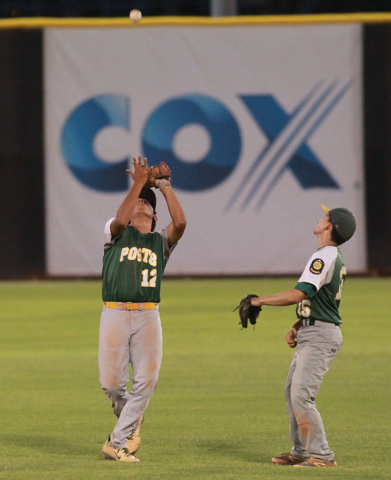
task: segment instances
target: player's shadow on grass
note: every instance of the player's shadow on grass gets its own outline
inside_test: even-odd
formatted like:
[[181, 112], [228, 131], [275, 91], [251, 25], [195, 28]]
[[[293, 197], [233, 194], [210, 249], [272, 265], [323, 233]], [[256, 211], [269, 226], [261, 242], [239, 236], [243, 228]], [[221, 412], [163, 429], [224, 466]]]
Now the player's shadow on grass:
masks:
[[211, 439], [206, 440], [204, 439], [196, 442], [196, 447], [203, 455], [214, 456], [218, 456], [239, 457], [243, 460], [253, 463], [271, 463], [271, 456], [258, 450], [257, 449], [256, 445], [249, 446], [243, 443], [243, 445], [238, 444], [239, 438], [230, 442], [218, 439], [215, 440]]

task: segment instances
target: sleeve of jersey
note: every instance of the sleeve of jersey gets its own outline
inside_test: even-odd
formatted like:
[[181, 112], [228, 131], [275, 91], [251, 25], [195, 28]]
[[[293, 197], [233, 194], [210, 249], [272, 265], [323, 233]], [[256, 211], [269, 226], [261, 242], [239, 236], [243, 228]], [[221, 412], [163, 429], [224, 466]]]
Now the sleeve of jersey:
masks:
[[178, 242], [172, 246], [170, 248], [169, 243], [167, 228], [166, 228], [159, 232], [162, 237], [163, 241], [163, 253], [166, 264], [171, 254], [175, 248], [177, 246]]
[[112, 239], [112, 235], [111, 233], [110, 226], [113, 220], [114, 220], [114, 216], [113, 218], [109, 219], [105, 225], [104, 232], [105, 240], [105, 244], [104, 242], [105, 247], [112, 245], [114, 243], [114, 239]]
[[303, 282], [298, 282], [294, 288], [303, 292], [307, 294], [308, 298], [311, 299], [316, 295], [317, 291], [316, 287], [313, 285], [309, 283]]
[[319, 252], [315, 252], [311, 257], [308, 262], [295, 288], [306, 293], [310, 299], [314, 297], [317, 292], [326, 282], [327, 275], [329, 268], [329, 260], [326, 255]]

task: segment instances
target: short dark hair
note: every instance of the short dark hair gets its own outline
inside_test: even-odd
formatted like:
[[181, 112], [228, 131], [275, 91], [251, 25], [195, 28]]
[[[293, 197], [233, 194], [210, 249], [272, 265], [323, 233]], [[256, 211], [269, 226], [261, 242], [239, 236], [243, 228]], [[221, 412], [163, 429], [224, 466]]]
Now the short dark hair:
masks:
[[333, 242], [337, 243], [337, 245], [340, 245], [346, 242], [338, 232], [335, 227], [334, 224], [331, 233], [331, 238]]

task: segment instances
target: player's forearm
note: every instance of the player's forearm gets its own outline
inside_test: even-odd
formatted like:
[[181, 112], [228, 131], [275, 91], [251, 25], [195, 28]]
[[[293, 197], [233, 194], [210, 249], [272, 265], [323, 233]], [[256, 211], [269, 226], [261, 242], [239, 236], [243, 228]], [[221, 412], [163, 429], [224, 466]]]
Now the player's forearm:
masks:
[[301, 302], [305, 297], [305, 293], [295, 289], [292, 289], [275, 295], [259, 297], [254, 297], [251, 301], [252, 304], [256, 306], [268, 305], [271, 306], [286, 306], [296, 304]]
[[143, 186], [140, 181], [132, 185], [131, 189], [127, 195], [123, 202], [120, 206], [117, 212], [116, 216], [111, 225], [111, 230], [114, 235], [119, 235], [125, 229], [129, 222], [134, 210], [138, 200], [141, 191]]
[[292, 326], [291, 328], [295, 329], [297, 333], [297, 331], [303, 326], [303, 322], [301, 319], [299, 320], [293, 325]]
[[171, 217], [174, 229], [183, 233], [185, 229], [187, 224], [185, 214], [171, 186], [167, 186], [161, 191], [166, 200], [168, 209]]

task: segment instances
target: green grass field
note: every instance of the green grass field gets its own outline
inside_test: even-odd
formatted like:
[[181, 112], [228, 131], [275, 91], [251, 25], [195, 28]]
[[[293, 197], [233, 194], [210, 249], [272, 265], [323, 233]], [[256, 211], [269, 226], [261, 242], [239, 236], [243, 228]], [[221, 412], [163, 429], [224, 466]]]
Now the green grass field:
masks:
[[293, 307], [265, 307], [255, 329], [239, 330], [237, 313], [231, 312], [246, 293], [271, 294], [293, 287], [297, 279], [218, 280], [165, 280], [163, 284], [161, 309], [164, 337], [164, 355], [158, 388], [148, 407], [142, 432], [142, 445], [138, 455], [140, 463], [126, 464], [105, 460], [99, 454], [101, 446], [116, 422], [108, 400], [100, 389], [97, 362], [98, 333], [101, 302], [99, 281], [0, 282], [1, 316], [1, 425], [0, 478], [9, 479], [270, 479], [311, 478], [362, 479], [391, 479], [391, 447], [390, 316], [388, 308], [391, 289], [391, 278], [348, 278], [344, 288], [341, 309], [343, 320], [344, 347], [324, 380], [317, 402], [324, 421], [329, 443], [336, 455], [339, 467], [324, 469], [301, 469], [273, 466], [270, 457], [290, 449], [284, 398], [284, 383], [293, 352], [285, 343], [285, 334], [295, 320]]

